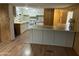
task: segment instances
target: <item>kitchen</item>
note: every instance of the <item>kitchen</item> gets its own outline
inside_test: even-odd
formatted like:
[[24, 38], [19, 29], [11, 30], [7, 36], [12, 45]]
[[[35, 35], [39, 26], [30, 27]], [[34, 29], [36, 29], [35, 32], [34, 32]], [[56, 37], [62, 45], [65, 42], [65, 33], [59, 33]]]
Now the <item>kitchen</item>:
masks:
[[15, 29], [15, 33], [19, 35], [26, 31], [27, 31], [28, 38], [27, 43], [40, 44], [50, 45], [54, 45], [68, 47], [72, 47], [73, 45], [74, 38], [75, 34], [75, 32], [73, 24], [74, 24], [73, 19], [73, 13], [75, 12], [71, 11], [68, 11], [66, 7], [66, 10], [64, 7], [60, 8], [42, 8], [26, 7], [16, 7], [16, 15], [17, 15], [14, 21], [15, 27], [14, 25]]
[[[19, 24], [23, 24], [21, 25], [22, 29], [21, 27], [21, 33], [22, 33], [31, 27], [35, 25], [40, 25], [38, 24], [42, 25], [43, 24], [43, 20], [44, 10], [40, 8], [36, 8], [26, 7], [16, 7], [16, 16], [14, 21], [15, 27], [19, 26]], [[15, 28], [15, 31], [19, 29]], [[17, 31], [16, 34], [18, 34]], [[19, 33], [20, 35], [20, 32]]]
[[[7, 41], [16, 41], [18, 37], [22, 40], [22, 39], [26, 39], [26, 40], [23, 44], [30, 44], [34, 45], [34, 44], [38, 46], [35, 48], [39, 47], [38, 51], [42, 49], [44, 52], [44, 49], [47, 47], [42, 48], [39, 45], [51, 46], [54, 46], [58, 48], [59, 49], [59, 47], [63, 47], [59, 50], [58, 50], [56, 51], [60, 51], [60, 50], [68, 48], [68, 49], [69, 50], [65, 51], [65, 56], [67, 51], [69, 51], [74, 50], [77, 54], [78, 56], [79, 54], [78, 47], [79, 43], [78, 45], [79, 40], [78, 42], [79, 36], [78, 38], [79, 32], [79, 28], [78, 23], [79, 19], [78, 21], [79, 15], [78, 17], [79, 13], [79, 4], [34, 4], [28, 3], [30, 4], [13, 4], [9, 6], [9, 12], [10, 10], [9, 14], [10, 20], [8, 20], [7, 23], [6, 23], [3, 21], [1, 21], [1, 25], [2, 23], [1, 28], [1, 35], [3, 35], [5, 32], [5, 30], [2, 30], [4, 28], [5, 28], [7, 29], [6, 34], [7, 32], [8, 34], [9, 35], [5, 34], [4, 38], [3, 36], [1, 37], [2, 41], [6, 42]], [[4, 23], [10, 25], [10, 26], [6, 28], [6, 27], [3, 27], [4, 24], [3, 23]], [[57, 55], [61, 55], [61, 52], [52, 51], [53, 54], [55, 52], [59, 54]], [[41, 51], [40, 52], [35, 55], [38, 55], [39, 53], [43, 53]], [[70, 55], [74, 54], [75, 53], [70, 53]], [[4, 18], [3, 17], [3, 16], [1, 17], [6, 21]], [[2, 15], [5, 13], [3, 11]], [[20, 41], [16, 42], [17, 43], [22, 44], [20, 43], [18, 42]], [[49, 49], [47, 48], [49, 51], [52, 47]], [[11, 9], [12, 7], [13, 5], [13, 9]], [[22, 35], [25, 34], [25, 36]], [[34, 47], [33, 49], [35, 50], [35, 49]], [[50, 54], [51, 53], [47, 54], [50, 55]], [[64, 55], [63, 52], [62, 55]], [[4, 7], [3, 9], [5, 10]], [[5, 8], [7, 8], [6, 6]], [[4, 25], [6, 26], [8, 25]], [[34, 52], [36, 51], [34, 51], [32, 51]], [[9, 28], [9, 31], [8, 29]], [[6, 39], [8, 40], [5, 40]], [[17, 46], [18, 48], [18, 45]]]

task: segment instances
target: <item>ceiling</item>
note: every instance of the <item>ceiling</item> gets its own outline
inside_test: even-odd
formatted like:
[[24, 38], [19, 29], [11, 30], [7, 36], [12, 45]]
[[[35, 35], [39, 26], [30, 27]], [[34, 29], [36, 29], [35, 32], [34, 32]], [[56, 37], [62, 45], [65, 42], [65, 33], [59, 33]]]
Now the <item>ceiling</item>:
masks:
[[72, 5], [73, 4], [65, 3], [15, 3], [17, 4], [13, 4], [11, 5], [19, 6], [23, 6], [26, 7], [24, 6], [28, 7], [41, 8], [62, 8], [67, 7]]

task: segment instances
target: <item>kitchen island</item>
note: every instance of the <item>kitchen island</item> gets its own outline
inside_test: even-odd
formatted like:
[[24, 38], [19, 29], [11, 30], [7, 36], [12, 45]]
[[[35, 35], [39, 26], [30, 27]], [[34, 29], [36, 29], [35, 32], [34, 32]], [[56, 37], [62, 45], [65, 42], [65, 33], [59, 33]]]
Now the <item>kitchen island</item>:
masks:
[[57, 27], [53, 26], [55, 27], [45, 26], [33, 26], [33, 27], [28, 29], [27, 34], [28, 34], [28, 38], [27, 43], [33, 43], [31, 44], [35, 43], [33, 44], [39, 44], [52, 45], [61, 46], [68, 47], [72, 47], [73, 45], [74, 38], [74, 34], [75, 32], [71, 30], [66, 30], [66, 28], [64, 27]]

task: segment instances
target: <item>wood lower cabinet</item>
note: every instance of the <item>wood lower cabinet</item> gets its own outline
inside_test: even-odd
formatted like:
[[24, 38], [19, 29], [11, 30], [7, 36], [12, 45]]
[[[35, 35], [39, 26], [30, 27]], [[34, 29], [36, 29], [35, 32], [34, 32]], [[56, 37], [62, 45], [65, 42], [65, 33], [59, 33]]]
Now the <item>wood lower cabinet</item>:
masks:
[[17, 36], [21, 34], [27, 30], [28, 26], [28, 24], [26, 23], [18, 23], [20, 24], [16, 23], [14, 24], [15, 36]]
[[20, 24], [14, 24], [14, 26], [15, 36], [17, 36], [21, 34], [20, 29]]

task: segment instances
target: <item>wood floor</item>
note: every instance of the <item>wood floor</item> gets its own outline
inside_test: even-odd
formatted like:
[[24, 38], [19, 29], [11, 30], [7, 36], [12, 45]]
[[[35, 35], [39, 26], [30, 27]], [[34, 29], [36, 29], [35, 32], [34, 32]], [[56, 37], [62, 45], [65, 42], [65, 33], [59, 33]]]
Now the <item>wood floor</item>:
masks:
[[27, 36], [27, 32], [24, 33], [16, 38], [15, 40], [8, 43], [1, 43], [0, 46], [0, 56], [77, 56], [77, 55], [73, 49], [72, 48], [62, 47], [49, 45], [45, 45], [35, 44], [27, 44], [26, 42], [28, 38]]

